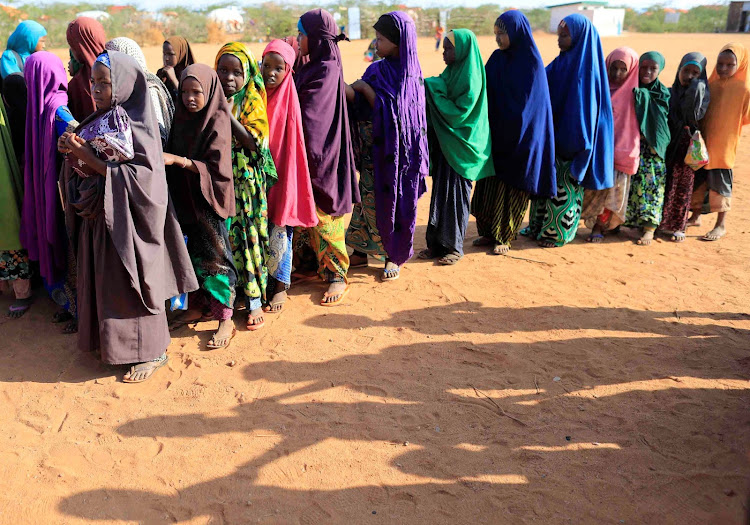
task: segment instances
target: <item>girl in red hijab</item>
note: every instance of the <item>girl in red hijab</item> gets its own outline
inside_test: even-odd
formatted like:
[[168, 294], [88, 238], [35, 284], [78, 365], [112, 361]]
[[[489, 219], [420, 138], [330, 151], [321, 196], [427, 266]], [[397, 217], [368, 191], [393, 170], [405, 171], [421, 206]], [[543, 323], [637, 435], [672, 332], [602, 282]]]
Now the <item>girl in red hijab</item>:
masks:
[[82, 65], [70, 81], [68, 86], [69, 108], [75, 119], [81, 122], [94, 112], [96, 108], [91, 91], [91, 71], [96, 58], [105, 51], [106, 37], [104, 29], [98, 21], [92, 18], [84, 17], [79, 17], [69, 24], [66, 33], [67, 41], [74, 59]]

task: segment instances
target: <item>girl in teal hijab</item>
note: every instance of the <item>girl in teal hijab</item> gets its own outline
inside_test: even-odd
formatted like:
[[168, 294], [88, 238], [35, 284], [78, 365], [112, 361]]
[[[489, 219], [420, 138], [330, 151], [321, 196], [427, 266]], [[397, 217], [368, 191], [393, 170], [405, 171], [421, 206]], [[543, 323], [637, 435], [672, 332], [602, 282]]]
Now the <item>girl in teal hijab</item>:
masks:
[[662, 54], [652, 51], [641, 55], [639, 62], [639, 87], [635, 89], [635, 107], [641, 133], [641, 158], [638, 172], [632, 176], [626, 220], [626, 225], [640, 228], [642, 235], [636, 244], [643, 245], [650, 245], [653, 239], [655, 230], [661, 223], [667, 172], [665, 162], [666, 151], [671, 137], [668, 121], [670, 91], [657, 78], [665, 65], [665, 60]]
[[425, 79], [427, 101], [428, 133], [431, 166], [430, 173], [433, 179], [429, 221], [427, 229], [427, 248], [418, 255], [422, 259], [438, 258], [439, 264], [454, 265], [463, 255], [463, 241], [468, 223], [472, 182], [490, 176], [494, 176], [487, 105], [485, 69], [474, 32], [466, 29], [456, 29], [445, 36], [443, 57], [447, 67], [440, 76]]
[[27, 57], [36, 51], [44, 49], [47, 32], [45, 28], [37, 22], [31, 20], [27, 20], [20, 23], [14, 31], [9, 37], [7, 43], [7, 48], [0, 58], [0, 76], [4, 79], [9, 75], [13, 73], [23, 73], [23, 67]]

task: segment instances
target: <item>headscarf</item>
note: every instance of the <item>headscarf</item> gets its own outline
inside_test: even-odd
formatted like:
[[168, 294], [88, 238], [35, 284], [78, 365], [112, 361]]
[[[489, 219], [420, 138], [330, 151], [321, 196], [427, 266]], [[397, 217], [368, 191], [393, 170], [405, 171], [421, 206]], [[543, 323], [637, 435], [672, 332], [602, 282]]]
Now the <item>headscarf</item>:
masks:
[[701, 123], [701, 127], [709, 154], [709, 162], [705, 169], [733, 169], [735, 163], [737, 146], [743, 126], [750, 124], [750, 76], [748, 76], [748, 51], [742, 44], [734, 42], [724, 46], [720, 52], [731, 51], [736, 56], [737, 64], [737, 71], [731, 78], [721, 79], [715, 68], [708, 81], [711, 95], [711, 102], [705, 117]]
[[0, 229], [0, 251], [18, 250], [22, 248], [19, 237], [24, 189], [23, 188], [23, 176], [17, 162], [12, 142], [9, 124], [3, 103], [0, 102]]
[[634, 175], [638, 170], [640, 162], [640, 127], [636, 115], [634, 90], [639, 86], [639, 58], [636, 52], [628, 47], [619, 47], [609, 54], [606, 60], [607, 72], [614, 61], [620, 61], [624, 63], [627, 69], [627, 74], [621, 85], [617, 86], [610, 83], [610, 90], [615, 132], [614, 141], [614, 169], [629, 175]]
[[[639, 124], [641, 133], [647, 142], [660, 158], [665, 159], [667, 146], [670, 142], [670, 133], [668, 121], [670, 91], [661, 83], [657, 76], [656, 80], [649, 85], [643, 85], [639, 83], [639, 87], [635, 91], [635, 100], [636, 114]], [[665, 62], [664, 56], [655, 51], [649, 51], [640, 57], [639, 63], [642, 64], [644, 60], [651, 60], [659, 64], [659, 73], [664, 70]]]
[[600, 38], [595, 26], [585, 17], [577, 13], [565, 17], [561, 23], [569, 28], [573, 45], [568, 51], [562, 51], [546, 68], [550, 91], [555, 130], [556, 156], [570, 162], [570, 175], [586, 189], [599, 190], [614, 186], [614, 142], [612, 109], [607, 71]]
[[275, 53], [281, 56], [286, 64], [286, 75], [281, 84], [267, 93], [267, 113], [269, 125], [269, 147], [275, 164], [278, 181], [268, 191], [268, 217], [271, 223], [278, 226], [291, 226], [312, 227], [318, 223], [305, 147], [300, 106], [292, 75], [292, 68], [297, 56], [293, 48], [283, 40], [272, 40], [264, 50], [263, 59], [269, 53]]
[[494, 51], [486, 65], [488, 110], [495, 175], [505, 183], [536, 196], [551, 197], [556, 195], [556, 181], [554, 137], [554, 128], [548, 83], [542, 59], [534, 39], [528, 19], [520, 11], [512, 10], [502, 14], [495, 23], [507, 31], [510, 42], [509, 49]]
[[373, 26], [375, 30], [384, 36], [392, 43], [397, 46], [400, 46], [401, 33], [399, 27], [391, 13], [389, 13], [381, 16]]
[[126, 37], [118, 37], [106, 43], [105, 49], [117, 51], [124, 53], [135, 59], [141, 69], [145, 73], [152, 103], [155, 109], [163, 146], [166, 146], [166, 141], [169, 135], [174, 114], [174, 102], [168, 90], [162, 81], [155, 75], [149, 71], [147, 65], [144, 53], [135, 41]]
[[[373, 153], [376, 223], [384, 247], [391, 261], [400, 266], [413, 256], [413, 239], [415, 230], [417, 201], [426, 190], [425, 178], [429, 171], [429, 153], [426, 129], [426, 106], [424, 82], [417, 54], [417, 36], [415, 24], [406, 13], [395, 11], [382, 16], [379, 22], [381, 28], [393, 26], [389, 39], [394, 38], [399, 44], [399, 58], [387, 58], [371, 64], [361, 79], [372, 87], [376, 95], [373, 111]], [[382, 21], [385, 16], [392, 22]]]
[[[675, 157], [678, 147], [685, 132], [685, 127], [689, 128], [690, 134], [698, 128], [698, 123], [705, 115], [710, 103], [710, 94], [708, 89], [707, 60], [705, 56], [698, 52], [690, 52], [683, 57], [678, 68], [670, 93], [668, 118], [671, 137], [666, 159], [669, 165], [673, 165], [675, 161], [680, 160]], [[700, 76], [693, 79], [688, 86], [682, 86], [679, 79], [680, 72], [686, 65], [694, 65], [700, 69]]]
[[[163, 312], [166, 299], [198, 288], [197, 283], [182, 235], [169, 200], [162, 153], [154, 109], [149, 99], [145, 74], [133, 58], [115, 51], [108, 51], [107, 55], [112, 79], [112, 107], [120, 106], [129, 116], [135, 155], [132, 160], [119, 163], [108, 163], [106, 176], [78, 177], [66, 161], [63, 173], [67, 198], [66, 221], [74, 238], [80, 218], [99, 213], [97, 206], [102, 206], [107, 230], [120, 261], [129, 275], [131, 285], [138, 294], [145, 308], [152, 314]], [[90, 116], [77, 127], [78, 131], [111, 110], [100, 110]]]
[[58, 185], [59, 170], [55, 124], [55, 115], [58, 108], [69, 103], [66, 90], [67, 76], [62, 61], [51, 52], [42, 51], [32, 54], [27, 60], [24, 69], [28, 92], [25, 141], [24, 192], [23, 210], [20, 236], [22, 245], [27, 249], [30, 259], [39, 262], [41, 276], [50, 284], [58, 282], [63, 276], [66, 263], [66, 250], [65, 233], [59, 198]]
[[174, 67], [175, 74], [178, 79], [181, 79], [182, 72], [190, 65], [194, 64], [195, 62], [194, 56], [191, 48], [187, 40], [181, 36], [174, 36], [167, 39], [164, 43], [170, 44], [175, 52], [176, 56], [176, 64]]
[[169, 189], [173, 197], [180, 222], [188, 224], [195, 222], [197, 206], [194, 199], [202, 197], [222, 220], [235, 215], [235, 197], [231, 153], [231, 138], [230, 107], [225, 97], [216, 71], [204, 64], [192, 64], [185, 69], [180, 80], [180, 89], [186, 78], [195, 78], [203, 88], [206, 104], [203, 109], [196, 113], [189, 112], [183, 102], [182, 97], [178, 97], [174, 121], [166, 150], [171, 153], [191, 159], [199, 171], [198, 176], [175, 165], [171, 166], [168, 172]]
[[292, 68], [295, 75], [299, 70], [302, 66], [309, 62], [309, 56], [302, 56], [300, 52], [298, 39], [294, 36], [287, 36], [282, 40], [292, 47], [295, 53], [295, 60]]
[[302, 114], [302, 119], [311, 178], [316, 205], [325, 213], [334, 216], [340, 216], [352, 212], [352, 203], [360, 201], [349, 123], [341, 57], [337, 42], [347, 39], [346, 35], [337, 33], [339, 29], [333, 17], [328, 11], [316, 9], [303, 14], [299, 22], [307, 32], [310, 61], [299, 70], [295, 78]]
[[[40, 38], [47, 35], [47, 31], [42, 25], [35, 21], [31, 20], [25, 20], [20, 23], [9, 37], [7, 43], [7, 48], [0, 59], [0, 76], [4, 79], [9, 75], [13, 73], [22, 73], [24, 64], [26, 60], [35, 50]], [[22, 59], [19, 64], [16, 54]]]
[[269, 126], [267, 112], [267, 96], [261, 72], [257, 61], [251, 51], [244, 44], [237, 42], [232, 42], [223, 46], [217, 54], [214, 68], [218, 70], [219, 59], [226, 53], [237, 58], [242, 65], [244, 73], [244, 83], [229, 100], [232, 105], [232, 112], [235, 117], [248, 131], [253, 137], [257, 146], [257, 153], [261, 155], [257, 163], [258, 167], [262, 170], [267, 183], [267, 187], [271, 187], [277, 180], [276, 169], [269, 148]]
[[86, 17], [79, 17], [69, 24], [66, 34], [68, 44], [82, 66], [71, 80], [68, 86], [69, 100], [69, 107], [76, 120], [82, 121], [95, 111], [96, 107], [92, 96], [90, 82], [92, 66], [97, 56], [101, 54], [105, 49], [106, 38], [104, 28], [97, 20]]
[[487, 106], [486, 74], [475, 34], [467, 29], [455, 29], [453, 33], [456, 61], [446, 67], [441, 75], [425, 79], [429, 125], [434, 132], [443, 155], [451, 168], [468, 180], [476, 181], [494, 174], [494, 168], [491, 158], [492, 149]]

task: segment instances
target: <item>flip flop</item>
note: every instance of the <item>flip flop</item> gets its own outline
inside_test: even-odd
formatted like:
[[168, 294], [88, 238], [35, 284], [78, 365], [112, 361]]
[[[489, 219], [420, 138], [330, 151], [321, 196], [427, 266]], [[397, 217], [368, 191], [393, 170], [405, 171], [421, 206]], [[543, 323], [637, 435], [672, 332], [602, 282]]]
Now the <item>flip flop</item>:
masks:
[[[279, 313], [282, 311], [283, 307], [286, 302], [288, 298], [288, 293], [283, 301], [273, 301], [273, 297], [270, 303], [263, 307], [263, 311], [266, 313]], [[274, 298], [277, 294], [274, 294]]]
[[595, 242], [594, 241], [594, 239], [603, 239], [605, 235], [601, 234], [592, 234], [587, 237], [586, 242], [591, 243]]
[[320, 305], [326, 307], [332, 307], [340, 305], [350, 290], [350, 286], [348, 284], [345, 289], [340, 293], [338, 299], [334, 301], [330, 302], [325, 302], [325, 298], [329, 297], [328, 292], [325, 292], [324, 295], [323, 300], [321, 300]]
[[220, 345], [211, 344], [211, 341], [213, 338], [206, 344], [206, 349], [210, 351], [214, 350], [225, 349], [229, 347], [234, 337], [236, 336], [237, 332], [236, 328], [233, 328], [231, 335], [227, 339], [224, 345]]
[[400, 275], [400, 267], [396, 266], [395, 268], [385, 269], [383, 270], [382, 281], [393, 281], [399, 279]]
[[494, 255], [503, 256], [508, 254], [510, 250], [510, 246], [502, 244], [496, 243], [493, 248], [492, 252], [490, 252]]
[[495, 243], [496, 242], [492, 239], [488, 238], [488, 237], [481, 236], [476, 239], [473, 240], [472, 245], [475, 246], [489, 246]]
[[187, 320], [178, 318], [169, 323], [168, 328], [170, 332], [174, 332], [183, 327], [196, 324], [202, 322], [207, 322], [213, 320], [213, 316], [202, 314], [200, 318]]
[[437, 262], [439, 264], [447, 266], [454, 265], [461, 260], [463, 256], [458, 254], [453, 253], [449, 253], [441, 257]]
[[256, 331], [262, 329], [265, 324], [265, 320], [260, 321], [262, 322], [251, 324], [250, 321], [252, 319], [257, 319], [257, 317], [253, 317], [252, 315], [248, 314], [248, 319], [246, 325], [246, 329], [249, 331]]
[[686, 239], [686, 234], [683, 232], [674, 232], [671, 237], [671, 241], [677, 243], [684, 242]]
[[7, 317], [17, 319], [23, 316], [31, 307], [32, 303], [31, 302], [21, 305], [13, 304], [9, 306]]
[[418, 253], [417, 258], [425, 260], [429, 259], [433, 259], [437, 257], [437, 255], [432, 250], [428, 249], [424, 249]]
[[163, 361], [150, 361], [132, 366], [129, 372], [130, 378], [138, 372], [147, 371], [151, 372], [141, 379], [135, 380], [128, 379], [124, 377], [122, 381], [125, 383], [140, 383], [149, 379], [154, 373], [168, 362], [169, 359], [167, 355]]

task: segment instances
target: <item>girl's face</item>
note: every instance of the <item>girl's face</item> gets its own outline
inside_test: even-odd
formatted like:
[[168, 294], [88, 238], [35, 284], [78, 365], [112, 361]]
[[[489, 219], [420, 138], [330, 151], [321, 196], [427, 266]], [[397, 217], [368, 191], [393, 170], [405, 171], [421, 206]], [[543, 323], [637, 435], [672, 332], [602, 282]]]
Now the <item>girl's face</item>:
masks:
[[47, 41], [46, 35], [41, 37], [40, 37], [34, 50], [36, 52], [44, 50], [46, 47], [46, 39]]
[[378, 56], [382, 58], [398, 56], [399, 47], [385, 37], [377, 31], [375, 33], [375, 49]]
[[657, 78], [659, 74], [660, 70], [659, 66], [655, 61], [646, 59], [640, 62], [639, 71], [639, 79], [642, 85], [649, 85], [653, 83]]
[[225, 54], [220, 57], [217, 67], [217, 71], [224, 93], [227, 98], [231, 97], [245, 85], [245, 73], [240, 59], [233, 55], [229, 54]]
[[728, 50], [719, 54], [716, 67], [717, 73], [721, 79], [726, 79], [732, 77], [737, 71], [738, 67], [736, 55], [732, 51]]
[[628, 73], [628, 69], [626, 65], [623, 61], [619, 60], [615, 60], [610, 65], [608, 73], [610, 84], [617, 86], [621, 85], [625, 79]]
[[270, 52], [263, 58], [262, 69], [262, 73], [265, 86], [268, 90], [272, 90], [278, 87], [283, 81], [287, 74], [287, 65], [283, 58], [278, 53]]
[[206, 103], [205, 94], [199, 81], [193, 77], [186, 77], [182, 83], [181, 94], [182, 101], [189, 112], [196, 113], [200, 111], [204, 108]]
[[573, 45], [572, 38], [570, 31], [566, 24], [562, 21], [558, 27], [558, 46], [561, 51], [566, 51], [570, 49]]
[[446, 65], [452, 65], [456, 60], [456, 54], [455, 47], [451, 41], [446, 37], [443, 44], [443, 58]]
[[510, 40], [507, 32], [503, 30], [496, 26], [495, 25], [494, 30], [496, 42], [500, 50], [507, 50], [510, 46]]
[[163, 67], [175, 67], [177, 63], [177, 56], [175, 51], [172, 45], [167, 42], [164, 42], [163, 47]]
[[308, 37], [300, 32], [298, 36], [298, 40], [300, 56], [306, 56], [309, 54], [308, 43]]
[[692, 80], [699, 77], [701, 73], [701, 69], [697, 66], [693, 64], [687, 64], [680, 69], [678, 77], [680, 84], [684, 87], [688, 86]]
[[100, 62], [96, 62], [92, 68], [91, 83], [92, 96], [94, 100], [97, 110], [105, 110], [111, 108], [112, 104], [112, 90], [111, 73], [110, 69]]

